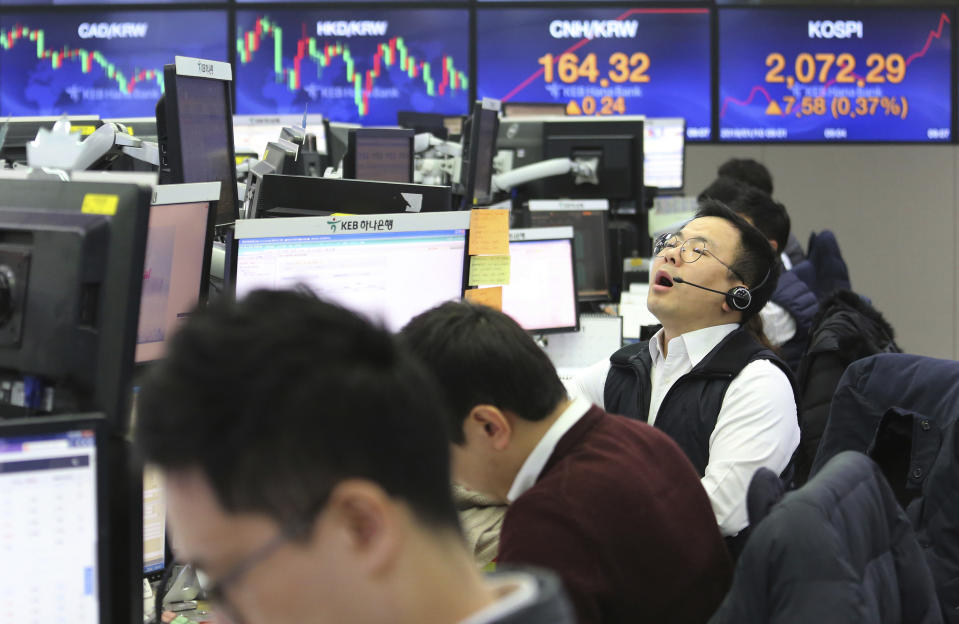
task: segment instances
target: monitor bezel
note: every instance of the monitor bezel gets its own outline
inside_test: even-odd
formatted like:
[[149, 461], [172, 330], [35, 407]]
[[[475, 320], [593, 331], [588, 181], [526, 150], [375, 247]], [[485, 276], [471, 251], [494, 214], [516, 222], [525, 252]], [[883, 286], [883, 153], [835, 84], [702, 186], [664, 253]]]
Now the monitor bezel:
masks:
[[[110, 483], [109, 475], [112, 462], [107, 442], [109, 428], [107, 418], [101, 413], [84, 413], [0, 420], [0, 438], [63, 433], [80, 429], [90, 429], [94, 432], [96, 459], [97, 553], [97, 585], [99, 616], [100, 622], [109, 622], [114, 610], [113, 597], [114, 591], [122, 591], [122, 587], [113, 587], [111, 582], [114, 565], [113, 557], [122, 554], [111, 549], [111, 539], [114, 533], [112, 523], [114, 516], [111, 512], [110, 498], [108, 494]], [[115, 544], [116, 550], [120, 550], [121, 544]]]
[[533, 336], [560, 333], [578, 332], [580, 328], [578, 302], [578, 282], [576, 276], [576, 257], [574, 239], [574, 230], [572, 226], [551, 226], [549, 227], [523, 228], [511, 229], [509, 235], [509, 244], [517, 243], [565, 241], [569, 243], [573, 290], [573, 302], [575, 321], [574, 325], [539, 329], [523, 329]]
[[[233, 122], [232, 67], [226, 62], [175, 56], [175, 63], [164, 65], [164, 74], [165, 92], [158, 102], [156, 116], [158, 140], [160, 144], [160, 161], [159, 174], [160, 184], [186, 184], [181, 129], [179, 123], [178, 78], [185, 78], [215, 81], [221, 83], [226, 105], [226, 142], [230, 180], [227, 191], [233, 198], [233, 211], [231, 215], [221, 216], [219, 202], [217, 206], [216, 228], [228, 226], [236, 222], [239, 218], [240, 202], [236, 186], [236, 168]], [[212, 68], [210, 74], [202, 73], [193, 69], [192, 65], [201, 63]]]
[[[366, 181], [373, 181], [400, 184], [412, 184], [414, 167], [414, 140], [415, 130], [403, 128], [354, 128], [349, 130], [347, 150], [343, 160], [343, 177], [347, 179]], [[409, 155], [407, 171], [407, 177], [406, 181], [376, 180], [364, 178], [357, 178], [357, 156], [358, 142], [365, 138], [403, 139], [407, 142]]]

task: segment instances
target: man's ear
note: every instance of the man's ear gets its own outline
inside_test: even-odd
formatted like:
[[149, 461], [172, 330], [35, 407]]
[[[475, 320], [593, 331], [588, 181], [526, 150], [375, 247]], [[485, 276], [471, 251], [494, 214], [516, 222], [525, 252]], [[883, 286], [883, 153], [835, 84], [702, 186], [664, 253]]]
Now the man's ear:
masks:
[[779, 250], [778, 242], [772, 239], [768, 239], [770, 244], [774, 251], [777, 255], [780, 253], [780, 248]]
[[[339, 535], [343, 538], [345, 547], [368, 572], [374, 574], [381, 572], [393, 564], [398, 554], [402, 539], [397, 510], [385, 491], [374, 483], [358, 479], [350, 479], [342, 482], [335, 487], [326, 506], [325, 513], [328, 517], [328, 522], [335, 526]], [[315, 527], [315, 535], [321, 529]]]
[[501, 410], [494, 406], [486, 404], [473, 406], [464, 422], [464, 433], [468, 444], [472, 441], [489, 446], [492, 450], [501, 451], [508, 447], [513, 435], [513, 425]]

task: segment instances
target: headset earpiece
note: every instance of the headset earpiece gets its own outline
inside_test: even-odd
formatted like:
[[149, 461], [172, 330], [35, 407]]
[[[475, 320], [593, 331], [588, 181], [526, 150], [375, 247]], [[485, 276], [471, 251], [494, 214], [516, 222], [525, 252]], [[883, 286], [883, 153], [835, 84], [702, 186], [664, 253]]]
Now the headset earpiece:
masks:
[[749, 289], [743, 286], [739, 286], [731, 289], [727, 292], [726, 297], [727, 304], [733, 309], [740, 311], [744, 311], [748, 309], [752, 302], [752, 295]]

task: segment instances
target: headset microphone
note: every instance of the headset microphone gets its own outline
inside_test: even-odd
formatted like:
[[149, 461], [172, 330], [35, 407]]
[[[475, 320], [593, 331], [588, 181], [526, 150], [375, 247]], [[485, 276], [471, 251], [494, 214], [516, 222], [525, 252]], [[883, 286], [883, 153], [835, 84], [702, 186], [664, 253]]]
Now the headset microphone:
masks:
[[[671, 278], [674, 283], [685, 284], [707, 291], [718, 294], [723, 295], [726, 299], [729, 306], [737, 310], [744, 311], [748, 309], [752, 301], [752, 295], [749, 289], [742, 286], [738, 286], [731, 289], [727, 292], [720, 291], [686, 281], [680, 277], [676, 276]], [[760, 285], [765, 283], [765, 278]]]

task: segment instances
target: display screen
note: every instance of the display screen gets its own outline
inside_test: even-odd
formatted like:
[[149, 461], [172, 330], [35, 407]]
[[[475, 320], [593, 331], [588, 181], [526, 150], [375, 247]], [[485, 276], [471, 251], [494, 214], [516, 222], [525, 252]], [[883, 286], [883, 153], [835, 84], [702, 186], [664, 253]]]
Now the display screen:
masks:
[[163, 91], [163, 66], [174, 61], [175, 54], [221, 61], [227, 58], [226, 15], [224, 11], [170, 11], [86, 12], [80, 13], [41, 13], [7, 14], [0, 16], [0, 114], [18, 116], [74, 114], [99, 114], [102, 118], [117, 117], [153, 116], [157, 102]]
[[511, 265], [509, 285], [503, 287], [502, 310], [526, 330], [531, 332], [575, 328], [577, 324], [577, 307], [571, 239], [551, 240], [513, 241], [509, 244]]
[[320, 297], [340, 304], [384, 324], [392, 331], [398, 331], [415, 316], [439, 304], [461, 298], [466, 237], [466, 230], [425, 230], [418, 232], [385, 232], [312, 236], [284, 236], [243, 239], [239, 241], [236, 295], [239, 299], [255, 289], [290, 289], [304, 284]]
[[361, 134], [356, 137], [356, 173], [355, 178], [361, 180], [371, 180], [406, 183], [412, 183], [410, 177], [411, 142], [409, 137], [370, 136]]
[[100, 530], [97, 485], [97, 449], [94, 431], [86, 428], [49, 434], [37, 434], [25, 436], [0, 436], [0, 509], [4, 510], [0, 528], [0, 551], [3, 563], [0, 567], [0, 601], [3, 605], [4, 622], [73, 622], [77, 624], [98, 624], [101, 620], [98, 580], [99, 574], [98, 545]]
[[510, 102], [562, 102], [569, 114], [598, 115], [639, 115], [686, 118], [689, 140], [709, 140], [711, 131], [710, 50], [710, 14], [706, 8], [590, 8], [584, 9], [528, 8], [524, 9], [481, 9], [477, 11], [477, 86], [479, 96]]
[[237, 11], [236, 112], [242, 114], [320, 113], [333, 121], [380, 125], [395, 125], [398, 111], [407, 110], [453, 114], [466, 114], [469, 102], [469, 16], [467, 10], [427, 9], [405, 10], [278, 10], [270, 12], [247, 10]]
[[135, 361], [139, 363], [158, 359], [163, 356], [166, 342], [170, 335], [189, 315], [198, 304], [204, 271], [204, 260], [209, 210], [209, 203], [200, 202], [187, 204], [157, 205], [151, 206], [142, 288]]
[[940, 9], [823, 8], [791, 9], [721, 9], [719, 13], [719, 139], [727, 141], [949, 141], [951, 136], [951, 14]]

